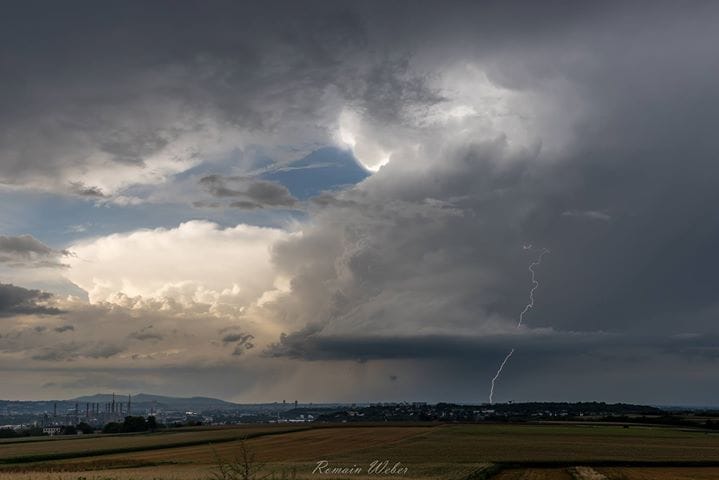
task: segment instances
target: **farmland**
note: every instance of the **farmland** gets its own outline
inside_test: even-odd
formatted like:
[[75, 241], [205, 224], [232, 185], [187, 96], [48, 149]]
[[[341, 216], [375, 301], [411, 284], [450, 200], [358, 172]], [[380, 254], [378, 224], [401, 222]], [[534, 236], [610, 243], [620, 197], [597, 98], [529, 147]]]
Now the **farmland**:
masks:
[[[567, 424], [511, 425], [462, 425], [450, 424], [356, 425], [260, 426], [246, 427], [190, 429], [152, 434], [107, 436], [8, 443], [0, 443], [0, 480], [90, 479], [208, 478], [220, 458], [230, 462], [244, 448], [251, 451], [265, 472], [296, 472], [297, 478], [374, 478], [393, 475], [373, 475], [366, 469], [375, 461], [400, 462], [407, 470], [398, 477], [409, 479], [481, 479], [502, 468], [493, 478], [501, 480], [526, 479], [687, 479], [719, 478], [719, 436], [710, 432], [665, 427]], [[360, 473], [327, 475], [314, 470], [321, 459], [331, 467], [357, 467]]]

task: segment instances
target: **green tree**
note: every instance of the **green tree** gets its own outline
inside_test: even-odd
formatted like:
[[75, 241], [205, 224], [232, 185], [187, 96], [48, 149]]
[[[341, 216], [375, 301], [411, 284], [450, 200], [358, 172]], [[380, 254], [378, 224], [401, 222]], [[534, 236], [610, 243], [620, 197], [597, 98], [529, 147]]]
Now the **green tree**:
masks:
[[148, 426], [147, 422], [144, 417], [140, 416], [127, 416], [124, 420], [121, 431], [124, 432], [142, 432], [148, 430]]
[[77, 434], [77, 430], [75, 426], [70, 425], [68, 426], [63, 427], [62, 434], [65, 435], [75, 435]]
[[147, 422], [147, 426], [150, 431], [155, 431], [158, 427], [158, 425], [155, 416], [151, 415], [149, 417], [148, 415], [146, 422]]
[[103, 426], [102, 433], [120, 433], [122, 425], [116, 422], [110, 422]]
[[89, 434], [94, 433], [94, 428], [85, 422], [81, 422], [75, 427], [84, 434]]

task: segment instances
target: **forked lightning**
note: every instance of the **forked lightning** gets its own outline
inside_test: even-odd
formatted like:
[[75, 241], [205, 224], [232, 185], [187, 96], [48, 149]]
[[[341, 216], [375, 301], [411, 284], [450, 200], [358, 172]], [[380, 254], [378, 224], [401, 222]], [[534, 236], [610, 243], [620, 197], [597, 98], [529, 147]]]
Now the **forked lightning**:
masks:
[[[516, 328], [519, 328], [522, 324], [525, 315], [530, 309], [534, 307], [534, 291], [538, 288], [539, 284], [535, 277], [535, 273], [534, 268], [540, 265], [543, 257], [546, 254], [550, 252], [544, 247], [536, 260], [530, 264], [529, 269], [531, 276], [532, 287], [529, 293], [529, 302], [520, 313]], [[504, 367], [516, 349], [512, 348], [501, 363], [494, 377], [492, 378], [491, 383], [489, 397], [489, 403], [492, 404], [494, 395], [495, 383], [501, 374]], [[523, 250], [529, 250], [533, 248], [531, 244], [523, 246]]]

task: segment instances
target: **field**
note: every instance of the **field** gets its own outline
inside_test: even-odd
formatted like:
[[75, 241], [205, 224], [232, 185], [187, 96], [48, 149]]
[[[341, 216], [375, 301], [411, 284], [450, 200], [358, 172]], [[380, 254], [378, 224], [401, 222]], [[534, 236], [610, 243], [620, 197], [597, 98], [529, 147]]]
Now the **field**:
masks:
[[[600, 425], [433, 425], [405, 424], [401, 425], [322, 425], [297, 427], [261, 425], [244, 427], [191, 429], [149, 434], [47, 439], [41, 441], [0, 443], [0, 480], [149, 479], [208, 479], [219, 463], [231, 462], [245, 451], [254, 456], [252, 463], [261, 470], [257, 478], [274, 474], [274, 478], [349, 478], [364, 480], [371, 478], [398, 477], [410, 480], [481, 480], [485, 478], [536, 480], [572, 479], [589, 480], [617, 479], [626, 480], [692, 480], [719, 479], [719, 436], [701, 431], [659, 427]], [[389, 467], [400, 461], [398, 474], [377, 474], [367, 470], [373, 461], [386, 461]], [[316, 469], [320, 461], [326, 461], [324, 473]], [[348, 473], [331, 469], [344, 467], [356, 470]]]

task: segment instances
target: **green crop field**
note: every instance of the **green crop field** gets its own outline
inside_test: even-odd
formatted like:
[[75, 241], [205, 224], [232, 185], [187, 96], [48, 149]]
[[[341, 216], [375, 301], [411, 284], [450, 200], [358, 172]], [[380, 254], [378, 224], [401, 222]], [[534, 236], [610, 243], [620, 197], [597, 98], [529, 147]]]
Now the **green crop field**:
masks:
[[[290, 474], [298, 479], [321, 478], [378, 478], [481, 480], [485, 478], [507, 479], [570, 479], [591, 480], [614, 479], [702, 479], [719, 478], [719, 436], [701, 431], [659, 427], [599, 425], [415, 425], [378, 426], [346, 425], [320, 425], [309, 427], [263, 426], [186, 430], [171, 433], [63, 439], [0, 444], [0, 480], [79, 479], [208, 479], [219, 461], [229, 462], [244, 450], [251, 453], [263, 476], [274, 473], [276, 478]], [[389, 467], [399, 461], [406, 470], [394, 475], [374, 475], [366, 470], [372, 462], [387, 460]], [[329, 474], [315, 471], [319, 461], [325, 461], [329, 468], [359, 468], [361, 472]]]

